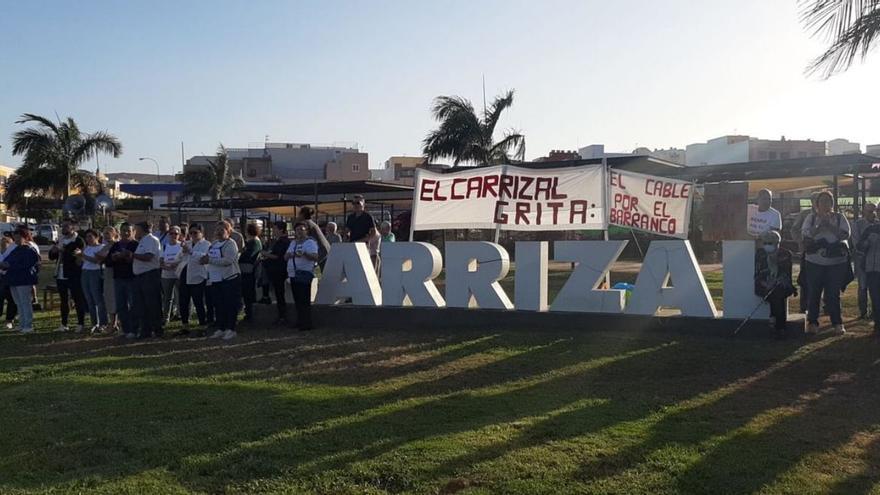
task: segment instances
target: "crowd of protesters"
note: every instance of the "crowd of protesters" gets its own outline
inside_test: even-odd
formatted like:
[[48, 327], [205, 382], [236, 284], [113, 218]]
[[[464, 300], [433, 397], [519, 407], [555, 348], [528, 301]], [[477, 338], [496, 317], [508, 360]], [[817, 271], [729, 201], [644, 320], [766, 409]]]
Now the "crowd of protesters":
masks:
[[[793, 239], [797, 242], [800, 253], [800, 270], [795, 284], [792, 277], [794, 254], [781, 245], [781, 215], [771, 207], [772, 193], [766, 189], [758, 193], [758, 207], [749, 224], [749, 232], [759, 240], [760, 246], [756, 253], [755, 272], [755, 293], [769, 304], [771, 312], [770, 324], [776, 329], [777, 337], [784, 337], [787, 314], [786, 298], [800, 294], [801, 312], [806, 314], [805, 331], [808, 335], [819, 333], [819, 317], [825, 313], [830, 319], [833, 333], [846, 334], [841, 305], [841, 295], [852, 281], [857, 281], [859, 319], [873, 319], [875, 335], [880, 335], [880, 238], [880, 224], [877, 219], [875, 204], [868, 202], [863, 206], [861, 218], [851, 223], [844, 214], [836, 211], [834, 195], [826, 190], [812, 195], [810, 208], [800, 212], [792, 227]], [[872, 312], [868, 307], [870, 298]]]
[[[228, 340], [236, 338], [241, 310], [246, 321], [254, 319], [255, 304], [272, 304], [273, 293], [277, 314], [275, 324], [312, 330], [311, 305], [312, 282], [334, 244], [348, 241], [365, 243], [376, 271], [380, 269], [381, 244], [396, 241], [389, 221], [377, 222], [365, 209], [363, 197], [355, 195], [343, 229], [331, 221], [322, 228], [312, 219], [313, 209], [301, 207], [290, 234], [287, 222], [274, 222], [270, 242], [257, 224], [246, 224], [243, 235], [229, 219], [210, 224], [172, 225], [162, 216], [155, 231], [149, 221], [81, 232], [71, 220], [62, 223], [60, 239], [48, 250], [49, 259], [55, 261], [54, 281], [60, 300], [61, 332], [115, 333], [130, 339], [162, 338], [166, 324], [179, 318], [182, 326], [175, 336], [197, 335]], [[772, 192], [764, 189], [757, 194], [757, 207], [749, 212], [748, 232], [759, 241], [755, 256], [755, 293], [770, 306], [770, 325], [784, 338], [788, 312], [787, 298], [800, 294], [801, 310], [806, 313], [806, 334], [818, 333], [820, 314], [828, 314], [835, 333], [845, 334], [840, 296], [850, 282], [857, 281], [860, 318], [874, 320], [875, 333], [880, 333], [880, 228], [874, 203], [865, 204], [862, 217], [851, 225], [845, 215], [835, 211], [835, 199], [829, 191], [812, 195], [812, 207], [799, 214], [792, 228], [800, 253], [800, 270], [796, 288], [793, 278], [794, 253], [782, 245], [782, 215], [772, 207]], [[27, 226], [18, 226], [11, 235], [0, 238], [0, 310], [5, 314], [6, 328], [12, 329], [17, 317], [21, 333], [32, 332], [37, 279], [41, 263], [40, 253]], [[288, 287], [296, 315], [288, 314]], [[190, 327], [193, 312], [198, 325]], [[72, 324], [71, 306], [76, 319]]]
[[[98, 334], [113, 334], [130, 339], [162, 338], [169, 322], [180, 319], [180, 329], [174, 336], [200, 336], [228, 340], [237, 337], [239, 316], [243, 309], [245, 321], [254, 319], [255, 303], [271, 304], [270, 291], [274, 294], [277, 315], [276, 324], [304, 330], [312, 330], [311, 305], [312, 284], [317, 266], [322, 266], [333, 244], [349, 241], [368, 243], [370, 252], [378, 254], [380, 242], [395, 242], [388, 221], [378, 226], [371, 214], [365, 211], [363, 197], [355, 196], [352, 201], [353, 213], [347, 217], [343, 236], [334, 222], [328, 222], [323, 229], [312, 219], [314, 209], [301, 207], [290, 234], [287, 221], [273, 222], [270, 242], [257, 224], [248, 223], [240, 233], [231, 219], [207, 224], [172, 225], [161, 216], [155, 230], [150, 222], [124, 223], [117, 228], [108, 226], [100, 233], [92, 229], [79, 231], [74, 221], [62, 222], [60, 239], [48, 250], [48, 258], [55, 262], [54, 280], [60, 301], [61, 324], [56, 331]], [[33, 307], [41, 262], [40, 252], [27, 226], [20, 226], [0, 241], [0, 301], [5, 308], [7, 329], [12, 329], [17, 317], [21, 333], [33, 332]], [[296, 314], [288, 314], [288, 300], [293, 300]], [[193, 312], [198, 325], [190, 326]], [[373, 232], [382, 232], [375, 244]], [[263, 298], [257, 299], [258, 288], [262, 290]]]

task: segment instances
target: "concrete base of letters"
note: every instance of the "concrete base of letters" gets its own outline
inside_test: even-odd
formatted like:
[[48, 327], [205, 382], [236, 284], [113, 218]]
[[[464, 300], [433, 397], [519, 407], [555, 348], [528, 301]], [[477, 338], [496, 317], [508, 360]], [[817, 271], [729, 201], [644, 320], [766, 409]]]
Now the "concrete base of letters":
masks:
[[[496, 331], [506, 329], [537, 332], [546, 331], [578, 331], [663, 332], [724, 337], [730, 337], [743, 319], [704, 318], [673, 316], [644, 316], [575, 312], [535, 312], [527, 311], [453, 308], [373, 307], [342, 305], [328, 306], [316, 304], [313, 308], [313, 319], [317, 329], [411, 330], [415, 332], [435, 331], [476, 330]], [[735, 337], [743, 339], [758, 338], [774, 339], [774, 332], [769, 326], [766, 318], [756, 318], [748, 322]], [[787, 325], [787, 336], [791, 338], [804, 336], [804, 314], [790, 314]], [[270, 324], [277, 317], [273, 307], [265, 311], [256, 311], [257, 325]], [[289, 304], [288, 313], [290, 319], [294, 320], [295, 308]]]

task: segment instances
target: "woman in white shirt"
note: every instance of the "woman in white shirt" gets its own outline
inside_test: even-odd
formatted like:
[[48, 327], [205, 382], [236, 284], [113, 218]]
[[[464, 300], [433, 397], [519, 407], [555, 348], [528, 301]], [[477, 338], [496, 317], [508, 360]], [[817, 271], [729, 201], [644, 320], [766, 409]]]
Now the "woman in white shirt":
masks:
[[183, 328], [178, 334], [182, 336], [189, 334], [190, 302], [194, 306], [199, 325], [203, 326], [207, 324], [205, 301], [206, 282], [208, 277], [206, 266], [196, 261], [207, 255], [212, 243], [205, 239], [200, 225], [194, 224], [189, 227], [189, 239], [181, 245], [184, 257], [182, 261], [183, 266], [178, 283], [179, 297], [179, 311]]
[[806, 281], [807, 313], [806, 334], [816, 334], [819, 329], [820, 300], [824, 297], [825, 305], [835, 332], [839, 334], [845, 334], [841, 313], [840, 293], [851, 279], [852, 271], [849, 259], [849, 248], [847, 242], [850, 236], [850, 226], [845, 216], [838, 212], [833, 211], [834, 197], [830, 192], [824, 191], [817, 196], [815, 212], [807, 215], [802, 227], [804, 243]]
[[99, 256], [105, 245], [99, 243], [99, 235], [94, 229], [90, 229], [85, 232], [85, 246], [81, 251], [77, 249], [75, 253], [82, 258], [82, 270], [81, 283], [92, 325], [91, 333], [101, 333], [107, 324], [107, 315], [103, 289], [103, 270], [102, 261]]
[[177, 226], [171, 226], [166, 235], [166, 243], [163, 249], [160, 263], [161, 273], [162, 303], [162, 317], [164, 323], [168, 323], [171, 319], [178, 290], [178, 282], [179, 270], [182, 269], [181, 262], [183, 255], [182, 246], [180, 240], [180, 228]]
[[216, 224], [215, 231], [215, 240], [211, 245], [207, 254], [201, 257], [199, 262], [206, 267], [212, 293], [212, 300], [215, 307], [217, 329], [210, 338], [222, 338], [227, 341], [236, 337], [235, 327], [242, 300], [241, 291], [240, 270], [238, 264], [238, 249], [235, 242], [230, 239], [231, 228], [228, 223], [221, 221]]
[[298, 221], [294, 226], [295, 238], [291, 241], [285, 256], [288, 263], [287, 269], [297, 313], [297, 322], [296, 327], [301, 331], [311, 330], [313, 326], [311, 315], [311, 289], [316, 264], [319, 259], [318, 244], [316, 240], [308, 236], [309, 225], [302, 221]]
[[[115, 292], [114, 276], [112, 267], [105, 264], [104, 267], [103, 290], [106, 309], [108, 316], [108, 329], [112, 331], [118, 330], [119, 324], [116, 307]], [[103, 262], [109, 254], [109, 250], [118, 239], [118, 232], [113, 226], [108, 226], [103, 229], [103, 248], [97, 257]]]

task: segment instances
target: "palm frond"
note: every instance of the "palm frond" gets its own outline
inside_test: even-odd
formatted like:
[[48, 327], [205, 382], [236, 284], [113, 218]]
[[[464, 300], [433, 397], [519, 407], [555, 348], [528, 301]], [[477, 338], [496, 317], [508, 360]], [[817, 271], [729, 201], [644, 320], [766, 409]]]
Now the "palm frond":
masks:
[[848, 69], [859, 58], [864, 59], [874, 46], [880, 31], [880, 0], [812, 0], [808, 2], [802, 2], [801, 20], [807, 29], [812, 31], [813, 36], [826, 38], [831, 44], [827, 50], [807, 67], [807, 74], [822, 72], [826, 79], [839, 72]]
[[27, 128], [14, 133], [12, 137], [13, 143], [12, 154], [15, 156], [25, 154], [33, 150], [45, 150], [54, 147], [55, 143], [53, 135], [49, 132], [43, 129]]
[[120, 156], [122, 152], [122, 145], [116, 137], [108, 133], [99, 131], [88, 135], [77, 141], [71, 155], [71, 164], [78, 167], [81, 164], [99, 153], [109, 154], [115, 158]]
[[485, 134], [491, 138], [494, 134], [498, 122], [503, 112], [512, 106], [514, 98], [514, 90], [510, 90], [502, 96], [497, 96], [493, 101], [491, 105], [487, 110], [484, 119], [484, 124]]
[[96, 196], [102, 192], [103, 192], [103, 186], [97, 176], [91, 172], [83, 170], [76, 170], [71, 173], [70, 178], [70, 184], [71, 188], [76, 190], [80, 194], [88, 198]]
[[40, 125], [49, 129], [53, 132], [58, 132], [58, 127], [55, 123], [48, 119], [44, 117], [35, 114], [25, 113], [21, 115], [19, 120], [15, 121], [16, 124], [24, 124], [34, 122], [40, 124]]
[[[509, 162], [511, 158], [520, 161], [524, 161], [525, 149], [525, 137], [521, 134], [511, 130], [505, 133], [505, 137], [490, 149], [490, 159], [495, 163]], [[513, 153], [511, 156], [511, 149]]]

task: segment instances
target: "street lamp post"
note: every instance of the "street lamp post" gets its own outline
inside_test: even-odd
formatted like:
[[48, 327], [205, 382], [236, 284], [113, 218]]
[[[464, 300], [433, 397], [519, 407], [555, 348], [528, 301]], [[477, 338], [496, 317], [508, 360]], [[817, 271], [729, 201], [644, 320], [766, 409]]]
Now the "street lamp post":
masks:
[[157, 169], [157, 182], [161, 182], [160, 174], [160, 170], [158, 162], [154, 159], [149, 157], [140, 157], [138, 161], [142, 161], [146, 160], [151, 161], [156, 165]]

